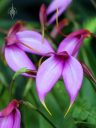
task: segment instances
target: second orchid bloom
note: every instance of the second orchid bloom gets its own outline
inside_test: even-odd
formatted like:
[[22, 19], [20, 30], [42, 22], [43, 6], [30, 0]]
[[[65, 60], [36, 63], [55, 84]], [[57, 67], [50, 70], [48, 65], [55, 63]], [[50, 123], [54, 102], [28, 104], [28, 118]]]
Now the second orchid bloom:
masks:
[[[20, 70], [21, 68], [25, 68], [29, 70], [36, 70], [36, 68], [32, 61], [31, 61], [27, 55], [27, 52], [40, 55], [46, 54], [47, 52], [52, 51], [53, 53], [53, 50], [50, 45], [45, 38], [44, 43], [42, 43], [42, 34], [41, 36], [38, 32], [32, 31], [27, 31], [24, 27], [21, 22], [17, 22], [9, 31], [7, 37], [5, 39], [5, 57], [6, 61], [10, 68], [14, 71]], [[23, 74], [26, 76], [32, 77], [36, 77], [33, 75], [31, 75], [27, 73]]]

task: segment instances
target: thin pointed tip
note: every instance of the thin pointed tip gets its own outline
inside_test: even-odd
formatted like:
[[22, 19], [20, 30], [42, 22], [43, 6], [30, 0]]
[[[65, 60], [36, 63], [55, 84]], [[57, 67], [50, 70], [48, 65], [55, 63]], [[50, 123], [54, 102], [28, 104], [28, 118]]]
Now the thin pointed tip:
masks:
[[65, 114], [64, 115], [64, 119], [66, 117], [70, 110], [73, 104], [71, 103], [68, 108]]
[[52, 115], [52, 114], [49, 110], [44, 101], [43, 100], [42, 104], [46, 110], [50, 115], [51, 117]]
[[58, 22], [58, 7], [56, 10], [56, 24], [57, 28], [59, 23]]
[[42, 28], [42, 43], [44, 43], [44, 34], [45, 36], [44, 29], [44, 25]]

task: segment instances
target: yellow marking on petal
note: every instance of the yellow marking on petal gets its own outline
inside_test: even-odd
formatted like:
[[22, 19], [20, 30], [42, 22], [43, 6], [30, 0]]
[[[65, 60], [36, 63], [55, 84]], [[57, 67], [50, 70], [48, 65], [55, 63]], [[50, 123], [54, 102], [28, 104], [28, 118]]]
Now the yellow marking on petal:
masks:
[[70, 110], [73, 104], [70, 104], [65, 114], [64, 113], [64, 117], [66, 117]]
[[38, 68], [39, 68], [41, 64], [44, 57], [41, 57], [38, 63]]
[[46, 105], [44, 101], [43, 100], [42, 104], [48, 113], [52, 116], [51, 112], [49, 110]]
[[58, 28], [58, 7], [56, 10], [56, 25]]
[[41, 54], [41, 52], [29, 46], [28, 45], [21, 42], [20, 43], [31, 50], [40, 54]]
[[44, 34], [45, 36], [44, 31], [44, 24], [42, 27], [42, 43], [44, 43]]
[[42, 63], [44, 57], [47, 57], [45, 56], [49, 54], [53, 52], [48, 52], [50, 53], [44, 54], [46, 55], [40, 58], [38, 64], [38, 66], [39, 68]]

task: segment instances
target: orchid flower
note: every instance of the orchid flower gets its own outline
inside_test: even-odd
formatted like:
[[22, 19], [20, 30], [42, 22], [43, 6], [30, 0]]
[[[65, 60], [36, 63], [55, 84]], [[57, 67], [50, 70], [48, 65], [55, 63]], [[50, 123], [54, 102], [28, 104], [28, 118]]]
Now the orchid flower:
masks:
[[[53, 23], [56, 19], [56, 14], [57, 16], [56, 11], [58, 8], [58, 17], [63, 13], [71, 2], [73, 0], [53, 0], [49, 6], [47, 10], [47, 15], [49, 15], [53, 13], [52, 17], [49, 19], [48, 24], [49, 24]], [[54, 12], [55, 12], [55, 13], [54, 14]]]
[[76, 58], [79, 50], [84, 38], [90, 35], [90, 32], [86, 30], [80, 30], [72, 33], [63, 40], [60, 44], [56, 53], [55, 52], [51, 53], [50, 52], [51, 56], [49, 58], [42, 63], [38, 70], [36, 80], [37, 91], [41, 102], [45, 105], [44, 101], [45, 97], [47, 94], [52, 88], [60, 78], [62, 75], [64, 82], [64, 83], [70, 97], [70, 105], [72, 105], [74, 101], [77, 96], [78, 92], [79, 91], [82, 84], [83, 76], [83, 69], [81, 65], [77, 59]]
[[0, 128], [20, 128], [21, 116], [20, 112], [17, 107], [18, 107], [19, 104], [17, 100], [12, 100], [14, 101], [11, 101], [7, 107], [0, 112]]
[[[20, 22], [17, 22], [9, 31], [7, 36], [5, 40], [5, 57], [6, 61], [10, 68], [14, 71], [16, 71], [22, 68], [27, 68], [29, 70], [36, 70], [35, 66], [31, 60], [29, 58], [26, 53], [27, 52], [29, 52], [41, 55], [46, 53], [50, 51], [53, 51], [51, 47], [47, 41], [45, 40], [44, 39], [44, 44], [42, 44], [42, 35], [41, 35], [37, 32], [33, 31], [29, 31], [24, 28]], [[23, 75], [31, 77], [36, 77], [33, 75], [31, 75], [27, 73], [23, 74]]]

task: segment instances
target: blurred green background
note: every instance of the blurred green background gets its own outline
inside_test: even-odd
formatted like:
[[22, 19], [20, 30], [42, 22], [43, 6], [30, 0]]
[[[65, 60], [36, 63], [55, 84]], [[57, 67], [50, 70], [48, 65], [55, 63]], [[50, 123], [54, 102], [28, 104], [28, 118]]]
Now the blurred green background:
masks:
[[[64, 85], [63, 81], [58, 81], [56, 85], [48, 95], [47, 94], [46, 100], [46, 104], [48, 107], [53, 116], [51, 118], [41, 104], [38, 98], [35, 86], [35, 81], [31, 79], [27, 78], [24, 77], [24, 76], [20, 76], [15, 79], [13, 90], [14, 92], [13, 98], [27, 100], [29, 101], [36, 106], [55, 124], [57, 128], [96, 128], [96, 92], [93, 87], [92, 82], [90, 82], [85, 76], [83, 82], [82, 87], [76, 100], [70, 111], [66, 117], [67, 118], [64, 118], [64, 114], [68, 108], [69, 104], [69, 98], [65, 88]], [[16, 21], [21, 20], [25, 21], [26, 22], [26, 26], [30, 28], [30, 29], [34, 28], [39, 30], [41, 27], [40, 28], [39, 17], [39, 10], [42, 3], [45, 3], [47, 7], [48, 5], [51, 1], [52, 0], [12, 0], [14, 1], [6, 0], [0, 0], [0, 29], [4, 29], [8, 30]], [[64, 34], [67, 34], [73, 31], [81, 28], [85, 28], [89, 30], [93, 33], [96, 33], [96, 0], [73, 0], [72, 4], [70, 6], [64, 13], [60, 18], [61, 20], [64, 16], [64, 18], [68, 18], [69, 22], [69, 25], [63, 29]], [[13, 77], [14, 73], [7, 65], [5, 61], [3, 53], [2, 48], [4, 44], [4, 39], [5, 35], [1, 33], [0, 34], [0, 107], [1, 109], [7, 105], [9, 103], [10, 99], [9, 89], [8, 89]], [[52, 128], [52, 126], [40, 115], [35, 111], [28, 108], [22, 105], [20, 107], [22, 118], [21, 124], [21, 128]], [[90, 68], [96, 77], [96, 39], [94, 38], [89, 38], [84, 41], [84, 42], [80, 50], [79, 55], [79, 60], [83, 61]], [[8, 12], [12, 5], [12, 2], [15, 9], [16, 7], [17, 13], [13, 20], [8, 13]], [[29, 54], [30, 58], [37, 64], [39, 60], [39, 57], [32, 55]], [[56, 46], [58, 46], [59, 42], [64, 38], [60, 35], [59, 34], [55, 41], [57, 42]], [[51, 28], [53, 27], [52, 25]]]

